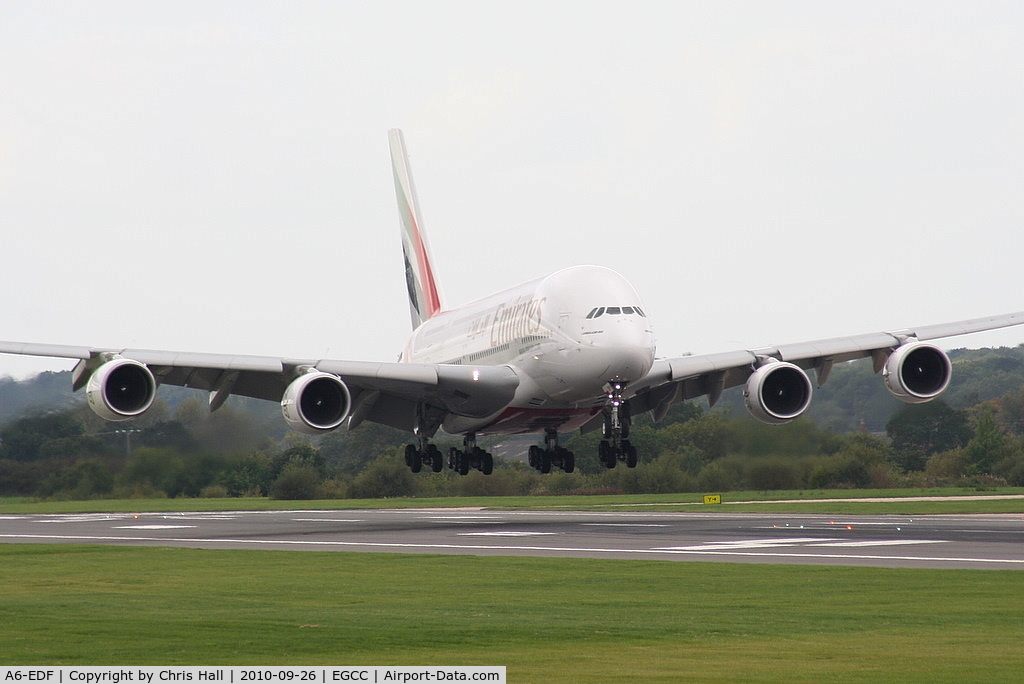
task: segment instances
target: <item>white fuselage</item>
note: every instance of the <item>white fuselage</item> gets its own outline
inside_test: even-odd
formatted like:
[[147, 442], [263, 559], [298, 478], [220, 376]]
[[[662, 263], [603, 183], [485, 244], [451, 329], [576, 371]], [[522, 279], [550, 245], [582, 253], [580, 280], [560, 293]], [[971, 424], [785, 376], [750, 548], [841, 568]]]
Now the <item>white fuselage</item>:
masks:
[[401, 360], [419, 363], [473, 365], [509, 365], [521, 379], [515, 398], [504, 410], [483, 420], [449, 416], [442, 427], [446, 432], [513, 433], [549, 428], [562, 431], [576, 428], [598, 413], [605, 404], [606, 386], [612, 381], [626, 383], [643, 377], [654, 363], [655, 345], [652, 328], [636, 291], [619, 273], [603, 267], [577, 265], [454, 310], [443, 312], [422, 323], [410, 336]]

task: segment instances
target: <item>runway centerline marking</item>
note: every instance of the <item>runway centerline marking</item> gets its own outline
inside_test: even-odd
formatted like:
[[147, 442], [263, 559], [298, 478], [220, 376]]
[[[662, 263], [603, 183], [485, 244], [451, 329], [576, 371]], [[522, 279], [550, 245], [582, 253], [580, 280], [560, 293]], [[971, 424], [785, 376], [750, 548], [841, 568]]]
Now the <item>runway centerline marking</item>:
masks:
[[143, 524], [139, 525], [115, 526], [111, 529], [126, 529], [149, 530], [176, 529], [196, 528], [196, 525], [180, 525], [158, 524]]

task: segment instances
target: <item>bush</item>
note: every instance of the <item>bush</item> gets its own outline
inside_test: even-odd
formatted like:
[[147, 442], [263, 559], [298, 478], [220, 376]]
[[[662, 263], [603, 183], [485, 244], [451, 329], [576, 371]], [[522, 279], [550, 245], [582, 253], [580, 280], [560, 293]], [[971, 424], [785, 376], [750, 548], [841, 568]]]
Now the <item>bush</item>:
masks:
[[228, 489], [222, 485], [209, 485], [201, 490], [199, 494], [200, 498], [224, 498], [228, 497]]
[[927, 460], [924, 471], [927, 476], [941, 480], [954, 481], [967, 475], [971, 464], [965, 449], [955, 449], [953, 450], [939, 453], [932, 456]]
[[763, 491], [770, 490], [797, 489], [801, 488], [802, 484], [798, 469], [792, 459], [772, 458], [756, 458], [746, 468], [746, 481], [748, 489]]
[[398, 448], [392, 455], [381, 457], [370, 463], [351, 483], [348, 489], [348, 498], [392, 498], [413, 496], [417, 494], [418, 484], [416, 477], [397, 456]]
[[809, 479], [809, 485], [813, 488], [861, 488], [867, 486], [872, 479], [867, 467], [860, 460], [845, 456], [836, 456], [824, 459], [812, 472]]
[[710, 463], [703, 468], [697, 478], [697, 485], [699, 490], [708, 492], [729, 491], [739, 489], [743, 476], [742, 464], [735, 458], [727, 457]]
[[299, 463], [290, 463], [283, 468], [281, 473], [271, 486], [270, 491], [270, 498], [290, 500], [307, 500], [320, 498], [321, 492], [319, 475], [315, 466]]

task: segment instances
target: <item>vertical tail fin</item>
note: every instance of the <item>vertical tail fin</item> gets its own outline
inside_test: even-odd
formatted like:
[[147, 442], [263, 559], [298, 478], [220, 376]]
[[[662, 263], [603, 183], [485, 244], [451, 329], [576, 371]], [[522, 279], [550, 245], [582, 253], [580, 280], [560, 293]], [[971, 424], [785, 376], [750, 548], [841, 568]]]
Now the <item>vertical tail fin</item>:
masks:
[[434, 276], [431, 259], [425, 236], [402, 133], [400, 129], [390, 129], [389, 140], [396, 194], [401, 221], [401, 231], [412, 324], [415, 328], [441, 310], [440, 296]]

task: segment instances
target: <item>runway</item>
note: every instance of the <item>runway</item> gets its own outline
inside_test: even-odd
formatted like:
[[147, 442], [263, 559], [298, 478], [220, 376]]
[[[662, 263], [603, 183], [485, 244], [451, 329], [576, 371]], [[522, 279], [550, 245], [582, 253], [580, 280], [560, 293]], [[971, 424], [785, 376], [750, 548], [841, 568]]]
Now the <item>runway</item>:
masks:
[[498, 511], [461, 509], [403, 509], [397, 510], [271, 511], [249, 512], [31, 515], [0, 516], [0, 542], [135, 545], [230, 549], [278, 549], [345, 552], [381, 552], [736, 562], [926, 568], [1024, 569], [1024, 515], [930, 516], [841, 516], [747, 513], [710, 513]]

